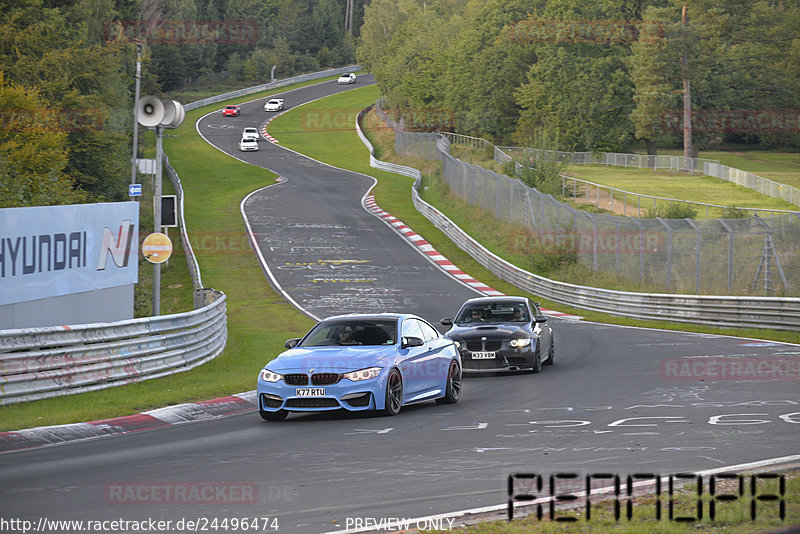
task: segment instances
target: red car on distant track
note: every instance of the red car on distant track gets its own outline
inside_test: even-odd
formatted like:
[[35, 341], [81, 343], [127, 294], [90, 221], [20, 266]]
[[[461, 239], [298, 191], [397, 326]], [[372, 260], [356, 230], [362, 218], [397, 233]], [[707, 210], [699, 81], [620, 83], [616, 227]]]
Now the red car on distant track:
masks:
[[222, 114], [224, 116], [239, 116], [240, 114], [240, 109], [238, 105], [228, 105], [223, 109]]

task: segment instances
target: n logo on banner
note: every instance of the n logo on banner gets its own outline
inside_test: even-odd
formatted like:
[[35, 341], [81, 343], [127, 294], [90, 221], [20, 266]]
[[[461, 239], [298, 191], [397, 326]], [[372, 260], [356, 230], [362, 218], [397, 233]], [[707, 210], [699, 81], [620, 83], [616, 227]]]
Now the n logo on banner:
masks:
[[104, 228], [100, 248], [97, 270], [105, 270], [109, 251], [113, 260], [117, 267], [127, 267], [129, 259], [129, 255], [131, 244], [133, 239], [134, 225], [132, 225], [130, 220], [123, 220], [116, 238], [116, 241], [111, 229], [107, 227]]

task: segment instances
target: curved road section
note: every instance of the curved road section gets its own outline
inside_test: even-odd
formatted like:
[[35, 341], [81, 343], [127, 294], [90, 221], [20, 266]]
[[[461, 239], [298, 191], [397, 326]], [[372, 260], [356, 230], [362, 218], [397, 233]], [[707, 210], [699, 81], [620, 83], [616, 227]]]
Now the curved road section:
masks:
[[[69, 528], [51, 521], [103, 521], [121, 531], [141, 531], [138, 527], [146, 521], [165, 522], [151, 527], [163, 531], [277, 531], [296, 533], [352, 531], [383, 525], [399, 529], [403, 524], [389, 521], [441, 514], [435, 526], [448, 527], [459, 511], [503, 505], [510, 473], [552, 474], [662, 475], [708, 471], [731, 472], [745, 463], [776, 470], [780, 464], [796, 461], [800, 400], [797, 384], [798, 346], [702, 334], [630, 328], [553, 319], [557, 352], [555, 365], [536, 375], [483, 376], [465, 380], [461, 402], [447, 406], [432, 403], [407, 408], [396, 418], [345, 414], [292, 415], [281, 424], [261, 422], [255, 412], [0, 455], [0, 508], [3, 518], [29, 522], [41, 531], [78, 531], [77, 522]], [[223, 119], [218, 112], [202, 118], [196, 126], [207, 141], [232, 156], [277, 172], [284, 180], [258, 191], [242, 202], [271, 283], [314, 318], [352, 311], [412, 311], [434, 321], [452, 314], [464, 299], [477, 295], [475, 290], [452, 278], [361, 204], [373, 184], [372, 178], [329, 167], [262, 140], [259, 152], [243, 153], [237, 149], [242, 127], [264, 124], [263, 99], [243, 105], [241, 117]], [[359, 87], [369, 79], [361, 76], [356, 87], [327, 82], [281, 94], [289, 108], [326, 95]], [[558, 490], [582, 490], [583, 483]]]

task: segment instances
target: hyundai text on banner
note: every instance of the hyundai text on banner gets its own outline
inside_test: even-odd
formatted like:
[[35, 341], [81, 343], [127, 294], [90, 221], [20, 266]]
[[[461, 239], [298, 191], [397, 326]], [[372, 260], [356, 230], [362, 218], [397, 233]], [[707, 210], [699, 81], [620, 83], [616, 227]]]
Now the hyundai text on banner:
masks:
[[137, 202], [109, 203], [0, 209], [0, 305], [22, 302], [131, 284], [138, 282], [138, 238], [139, 206]]

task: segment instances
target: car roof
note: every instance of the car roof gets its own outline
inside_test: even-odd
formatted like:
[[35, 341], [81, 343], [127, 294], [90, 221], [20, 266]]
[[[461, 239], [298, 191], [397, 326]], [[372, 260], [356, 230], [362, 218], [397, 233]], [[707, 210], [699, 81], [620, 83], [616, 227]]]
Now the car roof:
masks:
[[504, 302], [513, 303], [526, 302], [529, 300], [525, 297], [517, 296], [488, 296], [484, 297], [478, 297], [466, 300], [464, 304], [482, 303], [499, 302]]
[[406, 313], [391, 313], [388, 312], [384, 313], [372, 313], [368, 314], [360, 313], [345, 314], [327, 317], [321, 320], [320, 322], [349, 319], [350, 320], [395, 320], [409, 318], [415, 318], [419, 319], [422, 318], [414, 314]]

